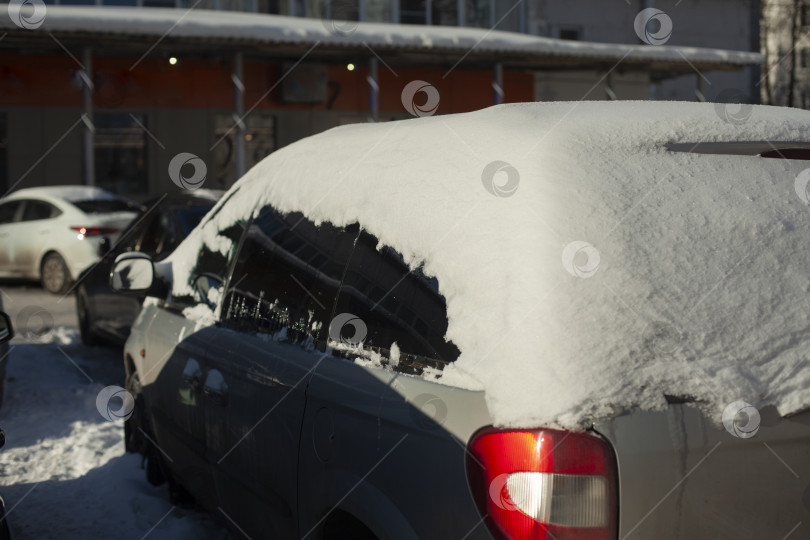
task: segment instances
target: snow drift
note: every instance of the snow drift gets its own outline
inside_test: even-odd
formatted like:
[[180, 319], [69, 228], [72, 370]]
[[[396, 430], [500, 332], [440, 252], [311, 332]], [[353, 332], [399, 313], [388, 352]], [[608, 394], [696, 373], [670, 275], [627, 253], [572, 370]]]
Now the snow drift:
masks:
[[238, 215], [270, 203], [285, 212], [300, 211], [313, 220], [345, 225], [357, 222], [438, 280], [449, 309], [448, 337], [462, 350], [459, 360], [444, 370], [443, 383], [485, 389], [488, 405], [498, 425], [579, 427], [633, 407], [653, 409], [666, 407], [666, 396], [698, 400], [719, 423], [725, 405], [740, 398], [755, 405], [774, 404], [783, 416], [810, 406], [810, 371], [803, 362], [810, 348], [810, 252], [807, 248], [810, 208], [796, 190], [796, 179], [808, 162], [667, 151], [667, 144], [738, 141], [810, 141], [810, 112], [755, 106], [747, 119], [735, 114], [725, 121], [712, 104], [617, 102], [506, 105], [466, 114], [336, 128], [281, 149], [258, 164], [240, 180], [228, 208], [196, 230], [172, 257], [178, 271], [195, 256], [200, 240]]

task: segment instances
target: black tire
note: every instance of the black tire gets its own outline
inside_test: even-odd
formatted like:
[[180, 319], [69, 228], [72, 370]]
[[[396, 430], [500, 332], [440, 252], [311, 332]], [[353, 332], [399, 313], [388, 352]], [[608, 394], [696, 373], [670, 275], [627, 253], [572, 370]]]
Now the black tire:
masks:
[[128, 375], [126, 383], [126, 388], [133, 398], [135, 403], [132, 414], [124, 423], [126, 451], [132, 453], [140, 453], [143, 457], [142, 465], [145, 470], [147, 481], [154, 486], [159, 486], [168, 483], [169, 492], [172, 503], [183, 508], [193, 508], [195, 504], [194, 499], [183, 486], [176, 481], [169, 466], [161, 452], [154, 443], [154, 435], [151, 429], [146, 411], [145, 403], [139, 378], [133, 367], [133, 372]]
[[125, 440], [125, 451], [132, 453], [139, 453], [145, 456], [147, 455], [147, 447], [148, 441], [144, 434], [149, 432], [149, 429], [145, 422], [146, 414], [144, 400], [141, 390], [141, 385], [137, 373], [134, 371], [128, 375], [126, 383], [126, 389], [134, 399], [134, 407], [132, 413], [124, 422]]
[[7, 514], [5, 509], [5, 505], [2, 499], [0, 499], [0, 518], [3, 521], [0, 521], [0, 540], [11, 540], [11, 535], [8, 523]]
[[166, 482], [165, 468], [159, 451], [149, 439], [153, 437], [147, 420], [144, 399], [141, 390], [141, 385], [137, 373], [134, 371], [127, 376], [126, 389], [132, 396], [134, 400], [134, 407], [132, 413], [124, 422], [124, 434], [125, 450], [130, 453], [137, 453], [142, 454], [147, 480], [151, 485], [158, 486]]
[[57, 253], [52, 252], [45, 256], [41, 264], [41, 282], [44, 289], [54, 294], [64, 294], [69, 290], [72, 282], [70, 274], [64, 259]]
[[76, 306], [80, 337], [82, 342], [86, 346], [94, 346], [99, 344], [99, 338], [91, 329], [90, 318], [85, 297], [82, 291], [77, 291], [76, 298]]

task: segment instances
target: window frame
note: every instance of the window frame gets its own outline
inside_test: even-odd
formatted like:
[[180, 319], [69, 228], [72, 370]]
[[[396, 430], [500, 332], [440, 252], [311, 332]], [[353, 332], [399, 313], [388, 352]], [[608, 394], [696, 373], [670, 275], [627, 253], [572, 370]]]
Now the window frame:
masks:
[[[420, 347], [433, 352], [432, 356], [416, 353], [416, 349], [400, 350], [400, 360], [397, 366], [390, 366], [398, 372], [417, 374], [428, 368], [440, 369], [456, 360], [460, 352], [454, 342], [445, 339], [449, 321], [446, 300], [439, 290], [435, 279], [424, 275], [419, 268], [410, 268], [395, 247], [386, 245], [382, 251], [378, 248], [380, 239], [357, 223], [342, 228], [327, 222], [343, 234], [354, 234], [353, 227], [357, 229], [343, 267], [333, 274], [342, 276], [329, 306], [322, 306], [325, 313], [330, 313], [319, 335], [313, 335], [307, 331], [301, 332], [292, 326], [285, 326], [294, 332], [294, 344], [301, 345], [310, 339], [316, 349], [324, 351], [329, 347], [332, 355], [350, 361], [357, 356], [366, 356], [355, 351], [331, 348], [328, 328], [341, 309], [344, 294], [355, 296], [358, 292], [370, 302], [375, 302], [370, 293], [357, 288], [358, 278], [368, 281], [359, 270], [369, 263], [375, 264], [394, 257], [406, 272], [404, 278], [412, 274], [417, 280], [410, 287], [423, 287], [432, 291], [442, 299], [445, 326], [441, 335], [431, 321], [419, 317], [407, 300], [400, 300], [396, 298], [404, 292], [400, 288], [404, 279], [399, 279], [390, 290], [381, 290], [384, 296], [372, 307], [381, 307], [376, 316], [385, 324], [374, 323], [371, 318], [363, 323], [371, 327], [397, 326], [396, 330], [402, 335], [421, 336], [423, 341]], [[279, 212], [273, 204], [257, 205], [251, 213], [231, 262], [227, 281], [224, 285], [217, 320], [218, 324], [233, 331], [249, 334], [273, 335], [277, 330], [271, 321], [266, 330], [257, 330], [250, 327], [250, 321], [245, 327], [238, 316], [233, 317], [230, 309], [234, 301], [234, 295], [261, 302], [265, 291], [241, 290], [235, 289], [234, 278], [237, 286], [243, 279], [236, 271], [240, 261], [255, 259], [256, 253], [244, 253], [251, 228], [267, 207], [281, 218], [289, 232], [288, 214]], [[362, 352], [382, 355], [384, 365], [390, 362], [390, 343], [370, 343], [363, 345]], [[298, 314], [303, 306], [285, 306], [284, 312]], [[364, 260], [359, 259], [358, 248], [362, 242], [365, 246]], [[295, 280], [309, 281], [310, 276], [292, 274]], [[407, 321], [402, 317], [405, 311], [411, 313], [413, 321]], [[445, 347], [435, 347], [437, 337], [444, 341]], [[283, 239], [280, 245], [274, 237], [273, 242], [284, 251]], [[301, 215], [310, 224], [315, 224], [301, 212], [294, 212]], [[388, 306], [391, 301], [397, 304], [392, 312]], [[368, 282], [369, 287], [378, 287], [381, 283]], [[421, 332], [417, 325], [427, 326], [427, 331]], [[302, 262], [311, 266], [312, 256]], [[384, 266], [388, 273], [394, 267], [389, 264]], [[292, 251], [287, 253], [299, 253], [303, 247], [299, 247]], [[315, 268], [315, 274], [323, 274], [319, 268]], [[300, 242], [307, 242], [306, 237], [301, 237]], [[351, 271], [357, 273], [357, 277], [350, 276]], [[249, 306], [249, 311], [253, 311], [256, 306]], [[371, 254], [380, 260], [370, 259]], [[415, 341], [405, 340], [411, 345]], [[287, 293], [279, 292], [279, 297]], [[336, 281], [333, 275], [328, 278]], [[364, 316], [357, 315], [362, 321]], [[311, 296], [311, 291], [304, 289]], [[382, 331], [390, 333], [390, 329]]]
[[3, 205], [12, 205], [16, 204], [17, 206], [11, 221], [4, 223], [0, 222], [0, 225], [9, 225], [19, 223], [21, 223], [21, 219], [24, 206], [24, 200], [15, 199], [13, 200], [5, 201], [0, 204]]
[[802, 69], [806, 69], [810, 68], [810, 47], [806, 47], [799, 50], [799, 67]]
[[[582, 27], [577, 25], [560, 25], [557, 30], [557, 35], [558, 39], [569, 41], [582, 41], [584, 32]], [[570, 33], [575, 34], [576, 37], [562, 37], [566, 33]]]
[[[58, 217], [63, 213], [62, 210], [50, 202], [39, 199], [22, 199], [22, 209], [19, 213], [18, 220], [17, 222], [22, 223], [37, 221], [41, 221]], [[49, 215], [48, 217], [32, 219], [26, 219], [26, 214], [30, 205], [41, 205], [49, 207]]]
[[[239, 213], [239, 217], [232, 226], [241, 226], [242, 230], [235, 242], [235, 248], [228, 263], [228, 267], [224, 271], [223, 276], [216, 276], [218, 280], [222, 277], [221, 284], [223, 292], [223, 300], [229, 289], [236, 262], [243, 245], [246, 234], [253, 221], [254, 205], [245, 219], [245, 213]], [[241, 191], [237, 188], [224, 196], [206, 215], [197, 227], [202, 228], [212, 222], [227, 206], [230, 201]], [[196, 297], [192, 302], [182, 301], [172, 293], [164, 304], [165, 309], [181, 314], [185, 308], [198, 306], [200, 302]], [[194, 284], [200, 276], [212, 275], [208, 272], [197, 272], [202, 250], [194, 261], [193, 271], [189, 272], [189, 280], [186, 284], [191, 290], [195, 290]], [[222, 310], [220, 305], [219, 313], [215, 313], [217, 325], [222, 322]]]
[[[264, 204], [259, 206], [258, 202], [250, 216], [250, 220], [245, 227], [231, 265], [229, 276], [222, 295], [222, 303], [218, 317], [218, 323], [231, 327], [237, 327], [239, 323], [235, 318], [232, 324], [228, 318], [230, 295], [238, 293], [232, 284], [235, 277], [238, 277], [236, 285], [243, 279], [235, 275], [237, 267], [242, 257], [250, 231], [258, 218], [262, 216], [264, 209], [269, 207], [276, 216], [282, 216], [282, 220], [286, 215], [277, 210], [273, 204]], [[324, 306], [324, 311], [330, 313], [330, 318], [334, 316], [334, 309], [345, 273], [345, 265], [339, 270], [342, 277], [337, 287], [337, 291], [328, 306]], [[281, 244], [276, 244], [279, 248], [292, 255], [299, 253], [302, 249], [310, 249], [314, 247], [308, 244], [298, 235], [294, 235], [296, 241], [300, 242], [300, 246], [296, 247], [293, 251], [285, 250]], [[324, 345], [318, 350], [325, 350], [326, 340], [321, 344], [313, 338], [315, 346]], [[300, 258], [302, 263], [309, 265], [312, 261], [312, 255], [305, 260]], [[315, 270], [314, 275], [323, 273], [321, 268], [313, 267]], [[325, 320], [324, 332], [328, 331], [329, 320]], [[285, 228], [288, 233], [298, 225], [289, 228], [285, 222]], [[294, 280], [299, 281], [302, 276], [293, 275]], [[346, 230], [347, 226], [340, 228], [330, 223], [336, 229]], [[301, 213], [302, 217], [310, 223], [312, 222]], [[351, 258], [351, 251], [348, 256], [347, 265]], [[232, 328], [234, 331], [245, 332], [242, 330]], [[307, 294], [311, 294], [308, 289], [304, 288]], [[257, 332], [263, 334], [268, 332]]]

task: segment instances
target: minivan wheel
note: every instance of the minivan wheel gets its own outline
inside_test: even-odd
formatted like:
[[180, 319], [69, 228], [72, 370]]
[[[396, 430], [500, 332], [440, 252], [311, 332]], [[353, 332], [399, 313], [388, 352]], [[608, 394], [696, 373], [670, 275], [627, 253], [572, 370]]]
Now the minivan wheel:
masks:
[[125, 439], [125, 451], [132, 453], [139, 453], [143, 456], [142, 466], [145, 470], [147, 481], [154, 486], [159, 486], [168, 483], [170, 498], [173, 504], [185, 508], [193, 507], [195, 503], [193, 498], [175, 479], [161, 452], [154, 442], [154, 435], [149, 424], [141, 383], [133, 366], [133, 370], [127, 378], [126, 389], [134, 399], [134, 405], [132, 413], [124, 423]]
[[57, 253], [49, 253], [43, 260], [41, 266], [41, 282], [44, 289], [54, 294], [64, 294], [69, 290], [71, 283], [70, 275], [66, 264], [63, 258]]
[[158, 486], [166, 482], [165, 466], [162, 462], [162, 458], [159, 451], [153, 443], [154, 437], [151, 433], [146, 414], [146, 409], [140, 381], [136, 371], [134, 371], [127, 378], [126, 387], [127, 392], [133, 397], [134, 405], [132, 412], [124, 423], [124, 434], [125, 450], [130, 453], [138, 453], [143, 456], [142, 465], [145, 470], [147, 480], [151, 485]]

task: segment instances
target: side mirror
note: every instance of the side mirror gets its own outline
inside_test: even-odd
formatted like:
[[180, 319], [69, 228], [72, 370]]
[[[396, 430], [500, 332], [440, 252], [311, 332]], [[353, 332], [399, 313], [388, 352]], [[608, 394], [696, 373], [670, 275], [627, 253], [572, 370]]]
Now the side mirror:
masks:
[[154, 265], [149, 257], [140, 253], [127, 253], [118, 256], [114, 263], [110, 278], [110, 285], [113, 290], [117, 292], [128, 293], [144, 293], [152, 287], [154, 280]]
[[9, 316], [4, 312], [0, 312], [0, 344], [5, 343], [9, 341], [14, 337], [14, 333], [11, 321]]
[[166, 283], [156, 271], [155, 265], [149, 256], [138, 252], [127, 252], [119, 255], [114, 262], [110, 276], [110, 287], [117, 292], [139, 296], [165, 297], [168, 293], [169, 288]]

